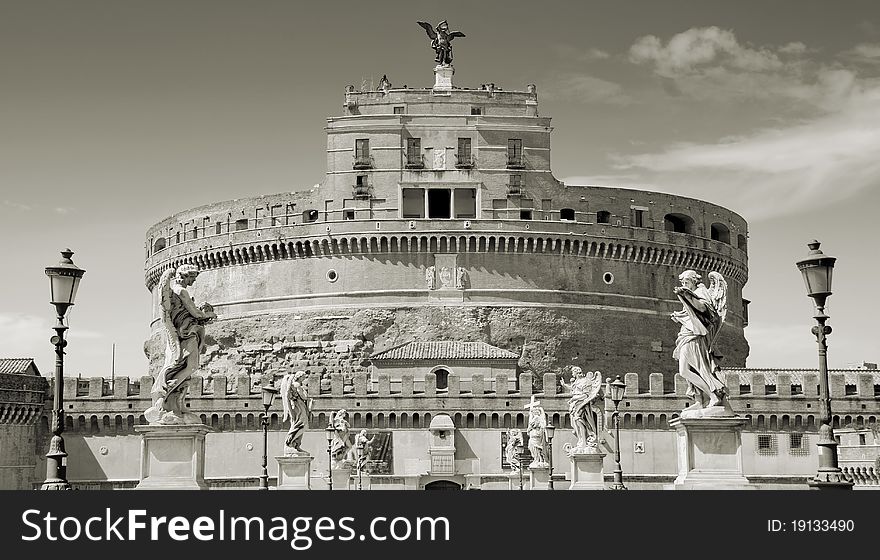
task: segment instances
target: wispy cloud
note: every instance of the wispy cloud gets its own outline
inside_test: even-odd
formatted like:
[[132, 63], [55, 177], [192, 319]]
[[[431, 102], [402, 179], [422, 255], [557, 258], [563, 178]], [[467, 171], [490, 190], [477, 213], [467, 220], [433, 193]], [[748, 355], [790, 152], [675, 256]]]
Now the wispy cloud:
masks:
[[17, 211], [29, 211], [32, 209], [30, 206], [13, 201], [7, 200], [3, 200], [2, 203], [3, 206]]
[[584, 103], [605, 103], [619, 105], [625, 105], [633, 102], [632, 97], [625, 93], [623, 88], [620, 84], [589, 75], [575, 74], [568, 74], [557, 78], [556, 82], [545, 89], [549, 93], [542, 94], [548, 98], [563, 98], [570, 101], [578, 101]]
[[605, 60], [611, 57], [610, 53], [601, 49], [596, 48], [582, 49], [577, 48], [570, 45], [557, 45], [554, 49], [560, 58], [581, 62], [587, 62], [597, 60]]
[[880, 43], [862, 43], [842, 53], [842, 56], [846, 59], [859, 63], [876, 64], [880, 64]]
[[74, 208], [62, 207], [54, 207], [54, 212], [61, 215], [66, 215], [74, 211], [75, 210]]

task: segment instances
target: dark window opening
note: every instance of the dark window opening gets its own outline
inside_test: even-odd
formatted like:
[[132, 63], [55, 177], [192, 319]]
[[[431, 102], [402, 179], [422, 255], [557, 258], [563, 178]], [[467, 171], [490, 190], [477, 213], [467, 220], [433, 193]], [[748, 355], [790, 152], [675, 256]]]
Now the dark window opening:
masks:
[[602, 210], [604, 211], [598, 211], [596, 216], [596, 223], [606, 224], [610, 223], [611, 217], [611, 212]]
[[427, 189], [428, 203], [428, 218], [437, 219], [447, 219], [451, 217], [450, 212], [451, 191], [448, 189]]
[[455, 189], [453, 196], [454, 212], [455, 218], [476, 219], [476, 189]]
[[403, 106], [396, 106], [394, 107], [393, 108], [393, 113], [396, 114], [405, 114], [405, 107]]
[[508, 139], [508, 158], [507, 167], [523, 167], [522, 150], [522, 139]]
[[354, 220], [355, 218], [355, 210], [344, 210], [343, 215], [343, 219], [346, 220]]
[[153, 248], [154, 252], [157, 252], [162, 250], [166, 248], [166, 239], [164, 238], [159, 238], [155, 243]]
[[532, 220], [532, 216], [533, 214], [531, 209], [524, 209], [520, 210], [520, 219], [523, 220]]
[[407, 145], [406, 158], [407, 156], [406, 166], [412, 168], [420, 168], [425, 166], [422, 160], [420, 138], [407, 138]]
[[248, 220], [246, 218], [242, 219], [236, 220], [235, 225], [235, 230], [238, 231], [247, 230], [248, 228]]
[[222, 223], [220, 222], [216, 222], [215, 225], [215, 234], [219, 235], [220, 234], [222, 233]]
[[482, 108], [480, 107], [471, 107], [471, 115], [482, 115]]
[[562, 208], [560, 211], [560, 220], [573, 221], [575, 220], [575, 210], [571, 208]]
[[175, 237], [175, 243], [180, 243], [180, 232], [176, 232]]
[[424, 218], [425, 204], [425, 190], [416, 188], [406, 188], [402, 190], [402, 218]]
[[436, 378], [436, 389], [441, 390], [448, 388], [448, 378], [449, 372], [444, 369], [439, 369], [434, 372]]
[[664, 225], [665, 231], [680, 233], [685, 233], [689, 234], [693, 233], [693, 219], [686, 215], [682, 214], [677, 214], [667, 214], [664, 218]]
[[192, 231], [192, 237], [193, 239], [197, 239], [198, 237], [198, 228], [196, 227], [194, 227]]
[[746, 236], [742, 234], [738, 234], [737, 239], [737, 247], [741, 250], [746, 251], [747, 247], [747, 245]]
[[319, 214], [317, 210], [307, 210], [302, 213], [303, 221], [307, 223], [314, 222], [318, 220]]
[[730, 245], [730, 232], [728, 228], [723, 224], [717, 223], [713, 223], [710, 228], [710, 233], [711, 239], [725, 243]]
[[354, 168], [366, 168], [371, 167], [369, 139], [355, 139], [355, 157]]
[[633, 219], [633, 227], [644, 227], [644, 210], [635, 209]]
[[522, 175], [514, 174], [509, 176], [508, 193], [516, 195], [521, 194], [522, 190]]
[[464, 167], [473, 167], [473, 161], [471, 148], [472, 142], [470, 138], [458, 138], [458, 148], [456, 154], [456, 166], [461, 168]]

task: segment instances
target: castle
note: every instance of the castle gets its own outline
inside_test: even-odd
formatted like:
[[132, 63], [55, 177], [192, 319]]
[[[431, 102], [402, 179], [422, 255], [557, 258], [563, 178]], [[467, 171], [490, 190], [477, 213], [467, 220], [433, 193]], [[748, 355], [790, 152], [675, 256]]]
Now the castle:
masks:
[[[623, 377], [628, 385], [621, 407], [623, 468], [630, 487], [658, 488], [671, 482], [676, 472], [675, 435], [667, 425], [688, 402], [672, 354], [677, 329], [668, 314], [681, 306], [672, 293], [682, 270], [718, 271], [727, 279], [729, 312], [719, 342], [734, 411], [750, 420], [743, 437], [745, 474], [764, 487], [800, 485], [816, 470], [816, 372], [746, 370], [748, 306], [741, 293], [748, 277], [746, 221], [728, 209], [692, 198], [632, 189], [564, 184], [553, 177], [550, 162], [550, 118], [539, 114], [536, 86], [512, 92], [488, 83], [471, 89], [452, 86], [452, 66], [438, 65], [433, 88], [396, 88], [385, 78], [376, 91], [345, 90], [342, 115], [327, 119], [327, 171], [323, 182], [312, 189], [216, 203], [179, 212], [147, 229], [145, 283], [153, 298], [153, 334], [145, 344], [151, 375], [161, 367], [162, 341], [159, 332], [158, 281], [163, 271], [189, 262], [201, 271], [193, 292], [198, 300], [211, 302], [220, 318], [207, 328], [208, 349], [189, 399], [190, 410], [218, 432], [209, 434], [205, 475], [214, 487], [255, 486], [261, 454], [259, 387], [287, 371], [309, 370], [314, 419], [302, 445], [312, 453], [318, 485], [326, 451], [323, 430], [333, 410], [348, 409], [353, 427], [385, 435], [366, 480], [369, 488], [508, 488], [510, 482], [502, 448], [504, 431], [525, 425], [529, 400], [535, 395], [558, 428], [571, 428], [559, 379], [574, 365]], [[140, 439], [132, 430], [149, 404], [152, 376], [136, 378], [64, 380], [69, 478], [76, 488], [133, 487], [137, 482]], [[830, 375], [836, 426], [876, 426], [880, 381], [876, 372], [852, 370]], [[15, 485], [42, 480], [50, 405], [27, 416], [38, 454], [33, 470], [19, 469]], [[557, 481], [562, 488], [568, 463], [562, 447], [574, 440], [569, 429], [559, 429], [552, 448]], [[436, 431], [452, 431], [450, 461], [435, 461]], [[272, 409], [270, 455], [280, 453], [285, 429]], [[858, 462], [866, 485], [877, 484], [876, 469]], [[606, 433], [605, 450], [615, 442]]]

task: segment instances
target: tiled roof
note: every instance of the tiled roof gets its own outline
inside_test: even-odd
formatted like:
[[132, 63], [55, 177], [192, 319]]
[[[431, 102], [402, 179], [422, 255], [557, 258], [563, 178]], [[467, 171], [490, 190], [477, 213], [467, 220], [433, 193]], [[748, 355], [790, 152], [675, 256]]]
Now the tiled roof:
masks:
[[420, 342], [412, 341], [380, 352], [372, 356], [371, 360], [461, 360], [484, 359], [496, 359], [515, 360], [519, 359], [519, 355], [509, 351], [481, 342], [442, 341], [430, 342]]
[[7, 374], [23, 374], [27, 373], [29, 368], [35, 361], [31, 358], [0, 358], [0, 373]]
[[[746, 385], [751, 383], [752, 376], [756, 374], [764, 374], [764, 384], [772, 385], [776, 384], [777, 374], [786, 374], [790, 376], [791, 384], [798, 385], [803, 385], [804, 374], [811, 374], [818, 375], [818, 369], [786, 369], [782, 368], [776, 369], [732, 369], [722, 369], [722, 372], [728, 374], [737, 374], [740, 378], [740, 383]], [[845, 385], [857, 385], [858, 374], [868, 374], [872, 376], [875, 384], [880, 383], [880, 370], [862, 369], [828, 369], [829, 375], [836, 374], [844, 374]]]

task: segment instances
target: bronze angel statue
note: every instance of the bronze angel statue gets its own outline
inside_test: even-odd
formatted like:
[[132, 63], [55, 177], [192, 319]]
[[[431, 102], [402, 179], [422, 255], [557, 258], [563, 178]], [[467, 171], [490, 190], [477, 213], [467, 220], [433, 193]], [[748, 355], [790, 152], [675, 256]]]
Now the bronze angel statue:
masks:
[[431, 48], [435, 50], [436, 55], [435, 60], [438, 64], [449, 66], [452, 62], [452, 40], [457, 37], [465, 37], [464, 33], [457, 31], [450, 32], [448, 24], [445, 19], [434, 28], [429, 23], [421, 21], [417, 22], [420, 26], [424, 28], [431, 41]]
[[727, 313], [727, 283], [721, 274], [713, 271], [708, 274], [710, 285], [708, 289], [696, 271], [688, 270], [679, 275], [680, 286], [675, 288], [674, 292], [683, 305], [683, 310], [671, 313], [672, 319], [681, 325], [673, 356], [678, 361], [679, 373], [688, 383], [687, 395], [695, 400], [694, 404], [686, 408], [682, 413], [683, 418], [714, 416], [734, 416], [726, 397], [728, 391], [720, 377], [720, 355], [716, 351], [716, 342]]
[[205, 325], [217, 317], [212, 307], [206, 303], [197, 307], [187, 289], [194, 283], [199, 273], [195, 265], [185, 264], [175, 269], [166, 270], [159, 281], [161, 322], [161, 328], [165, 342], [163, 366], [155, 376], [151, 393], [153, 400], [152, 406], [145, 411], [144, 416], [150, 424], [187, 424], [200, 423], [199, 418], [185, 409], [185, 399], [192, 376], [199, 366], [199, 357], [205, 346]]

